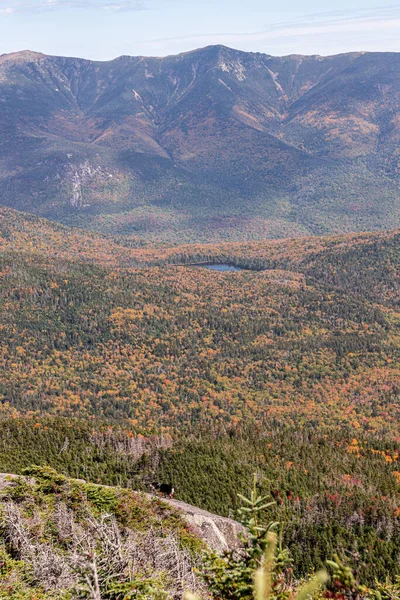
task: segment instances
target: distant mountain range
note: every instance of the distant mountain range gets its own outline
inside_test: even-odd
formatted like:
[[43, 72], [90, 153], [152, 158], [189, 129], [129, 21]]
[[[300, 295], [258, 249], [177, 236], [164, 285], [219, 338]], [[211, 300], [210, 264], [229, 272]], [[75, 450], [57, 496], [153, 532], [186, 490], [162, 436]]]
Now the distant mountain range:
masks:
[[48, 56], [28, 51], [0, 56], [0, 204], [69, 224], [113, 234], [127, 234], [150, 241], [180, 242], [237, 240], [382, 229], [400, 227], [400, 53], [354, 53], [328, 57], [294, 55], [280, 58], [258, 53], [247, 53], [220, 46], [213, 46], [167, 58], [121, 57], [108, 63]]

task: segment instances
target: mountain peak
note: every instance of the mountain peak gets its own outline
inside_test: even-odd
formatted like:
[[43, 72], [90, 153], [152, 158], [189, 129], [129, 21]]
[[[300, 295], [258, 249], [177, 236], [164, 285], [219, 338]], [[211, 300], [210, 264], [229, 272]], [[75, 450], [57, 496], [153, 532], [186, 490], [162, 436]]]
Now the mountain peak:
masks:
[[46, 55], [42, 53], [36, 52], [29, 50], [21, 50], [23, 51], [12, 52], [14, 53], [4, 54], [0, 55], [0, 64], [6, 62], [10, 61], [17, 62], [28, 62], [37, 60], [46, 57]]
[[240, 50], [229, 47], [224, 45], [219, 44], [217, 45], [209, 45], [198, 49], [191, 52], [198, 53], [203, 53], [212, 56], [219, 56], [223, 55], [236, 56], [246, 56], [253, 54], [253, 53]]

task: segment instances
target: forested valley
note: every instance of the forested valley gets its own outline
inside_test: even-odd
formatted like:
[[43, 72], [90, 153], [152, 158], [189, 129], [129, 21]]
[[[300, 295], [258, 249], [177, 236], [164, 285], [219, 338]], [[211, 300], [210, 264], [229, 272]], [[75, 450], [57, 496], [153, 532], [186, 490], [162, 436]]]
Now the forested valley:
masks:
[[[282, 542], [290, 552], [295, 578], [304, 578], [338, 552], [353, 566], [357, 577], [367, 585], [400, 575], [400, 439], [398, 429], [400, 414], [400, 232], [390, 232], [248, 243], [163, 247], [148, 247], [70, 229], [5, 209], [0, 218], [0, 472], [20, 474], [32, 464], [52, 467], [60, 473], [90, 482], [151, 492], [154, 480], [173, 483], [177, 498], [218, 514], [234, 517], [240, 503], [236, 493], [248, 493], [255, 473], [258, 489], [274, 502], [262, 519], [280, 521]], [[206, 268], [211, 264], [234, 265], [240, 270], [221, 272]]]

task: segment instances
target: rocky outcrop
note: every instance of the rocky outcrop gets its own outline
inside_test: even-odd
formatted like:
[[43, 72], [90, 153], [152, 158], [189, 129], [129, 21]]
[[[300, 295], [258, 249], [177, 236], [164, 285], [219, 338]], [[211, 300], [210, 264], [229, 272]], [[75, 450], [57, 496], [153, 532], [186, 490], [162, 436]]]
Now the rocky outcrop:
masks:
[[[179, 510], [185, 519], [199, 537], [204, 540], [210, 548], [219, 552], [240, 547], [240, 535], [244, 530], [243, 526], [235, 520], [217, 515], [186, 503], [175, 499], [163, 498], [162, 501]], [[0, 473], [0, 492], [10, 485], [18, 475]], [[148, 494], [149, 499], [156, 497]], [[78, 480], [82, 482], [85, 480]]]
[[219, 552], [226, 550], [238, 548], [240, 545], [240, 535], [244, 530], [243, 526], [235, 520], [217, 515], [206, 511], [199, 508], [177, 500], [165, 499], [164, 501], [178, 509], [183, 513], [185, 519], [208, 545], [211, 548]]

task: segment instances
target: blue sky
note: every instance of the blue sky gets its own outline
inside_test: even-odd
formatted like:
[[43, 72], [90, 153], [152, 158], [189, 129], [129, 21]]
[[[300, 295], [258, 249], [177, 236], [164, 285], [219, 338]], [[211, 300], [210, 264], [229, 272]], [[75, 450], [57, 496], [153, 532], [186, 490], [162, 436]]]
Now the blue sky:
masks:
[[278, 55], [297, 53], [306, 54], [331, 54], [358, 50], [381, 51], [400, 51], [400, 4], [374, 0], [336, 0], [335, 9], [325, 0], [201, 0], [0, 0], [0, 54], [27, 49], [58, 55], [76, 56], [106, 61], [122, 54], [160, 56], [177, 53], [212, 44], [222, 44], [240, 49]]

